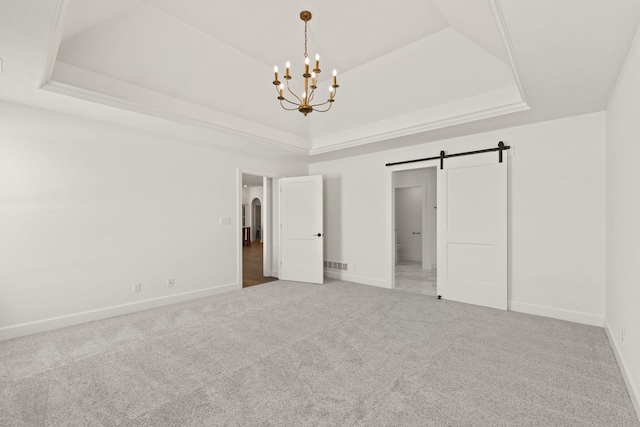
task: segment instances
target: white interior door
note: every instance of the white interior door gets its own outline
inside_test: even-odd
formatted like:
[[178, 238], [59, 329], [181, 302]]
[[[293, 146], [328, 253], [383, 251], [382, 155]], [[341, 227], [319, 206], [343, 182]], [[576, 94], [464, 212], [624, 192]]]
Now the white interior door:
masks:
[[444, 169], [438, 169], [437, 186], [437, 200], [438, 246], [437, 257], [438, 279], [437, 285], [438, 293], [445, 299], [506, 310], [507, 302], [507, 155], [503, 155], [503, 162], [499, 164], [497, 152], [444, 159]]
[[315, 283], [323, 283], [323, 189], [322, 176], [309, 176], [280, 179], [281, 265], [279, 279]]

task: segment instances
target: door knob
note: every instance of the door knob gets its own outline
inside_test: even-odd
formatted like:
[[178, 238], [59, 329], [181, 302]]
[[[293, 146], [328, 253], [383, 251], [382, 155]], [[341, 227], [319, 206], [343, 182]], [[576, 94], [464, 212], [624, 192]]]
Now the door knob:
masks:
[[321, 237], [322, 235], [323, 234], [319, 233], [313, 236]]

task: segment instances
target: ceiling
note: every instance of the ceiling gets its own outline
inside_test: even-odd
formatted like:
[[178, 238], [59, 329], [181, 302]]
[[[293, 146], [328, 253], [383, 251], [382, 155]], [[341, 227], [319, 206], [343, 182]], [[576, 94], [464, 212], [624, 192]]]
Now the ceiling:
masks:
[[[640, 19], [640, 0], [402, 0], [388, 1], [288, 0], [229, 2], [200, 0], [3, 0], [0, 4], [0, 55], [4, 71], [0, 75], [0, 99], [160, 132], [219, 147], [290, 160], [314, 162], [556, 118], [605, 110]], [[273, 66], [291, 61], [294, 88], [299, 88], [303, 60], [304, 24], [298, 16], [302, 9], [314, 13], [308, 29], [309, 55], [321, 54], [320, 88], [328, 87], [331, 69], [337, 68], [339, 88], [331, 112], [303, 114], [281, 110], [273, 84]]]

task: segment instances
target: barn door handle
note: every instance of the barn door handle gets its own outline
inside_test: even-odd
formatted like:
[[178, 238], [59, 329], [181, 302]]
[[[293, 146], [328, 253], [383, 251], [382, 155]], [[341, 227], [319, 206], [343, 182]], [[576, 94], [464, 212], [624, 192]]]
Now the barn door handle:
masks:
[[412, 232], [412, 234], [416, 235], [420, 235], [422, 233], [418, 232]]
[[322, 235], [323, 234], [319, 233], [313, 236], [321, 237]]

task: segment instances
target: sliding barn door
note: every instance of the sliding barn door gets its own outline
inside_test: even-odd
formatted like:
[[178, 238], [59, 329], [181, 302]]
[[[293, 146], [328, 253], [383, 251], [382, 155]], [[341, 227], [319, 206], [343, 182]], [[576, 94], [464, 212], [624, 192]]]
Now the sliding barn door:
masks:
[[313, 283], [323, 283], [323, 188], [322, 176], [306, 176], [280, 179], [281, 260], [280, 279]]
[[437, 194], [438, 249], [437, 254], [438, 281], [437, 285], [438, 293], [444, 299], [506, 310], [507, 306], [507, 156], [503, 155], [503, 162], [499, 163], [499, 156], [497, 152], [488, 153], [444, 159], [444, 169], [438, 169]]

